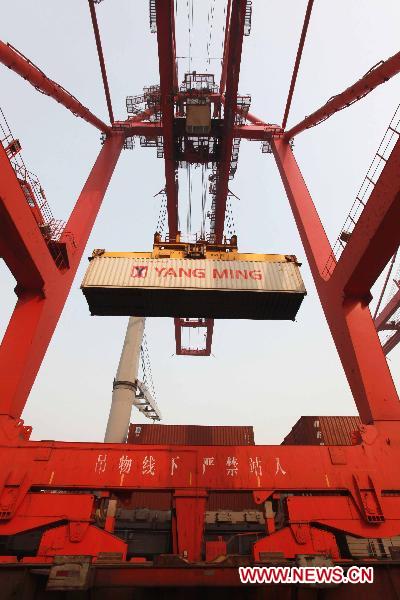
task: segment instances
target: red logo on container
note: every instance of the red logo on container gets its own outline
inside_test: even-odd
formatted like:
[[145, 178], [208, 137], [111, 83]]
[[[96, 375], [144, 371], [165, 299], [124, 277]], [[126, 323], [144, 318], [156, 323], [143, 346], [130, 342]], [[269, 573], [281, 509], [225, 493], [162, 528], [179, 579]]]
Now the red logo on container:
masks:
[[133, 266], [131, 272], [131, 277], [138, 278], [145, 278], [147, 275], [148, 270], [148, 266]]

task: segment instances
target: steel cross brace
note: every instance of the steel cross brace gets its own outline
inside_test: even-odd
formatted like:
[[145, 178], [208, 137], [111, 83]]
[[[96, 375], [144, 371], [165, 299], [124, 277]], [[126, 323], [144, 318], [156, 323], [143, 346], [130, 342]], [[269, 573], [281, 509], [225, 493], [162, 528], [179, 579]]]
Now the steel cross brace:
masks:
[[110, 127], [94, 115], [71, 94], [60, 85], [47, 77], [43, 72], [21, 53], [10, 45], [0, 41], [0, 62], [21, 76], [37, 89], [46, 95], [51, 97], [64, 106], [74, 114], [78, 116], [105, 133], [110, 133]]
[[[392, 330], [394, 332], [392, 336], [383, 343], [383, 350], [386, 355], [400, 342], [400, 327], [398, 323], [390, 320], [394, 315], [400, 306], [400, 289], [398, 289], [390, 300], [374, 320], [377, 331], [388, 331]], [[396, 282], [397, 286], [398, 282]]]
[[4, 259], [17, 280], [16, 292], [18, 299], [0, 347], [0, 414], [7, 414], [16, 418], [20, 417], [63, 308], [92, 228], [123, 145], [124, 136], [117, 132], [107, 138], [70, 216], [60, 242], [65, 245], [68, 258], [68, 268], [58, 269], [30, 210], [17, 178], [2, 146], [0, 146], [0, 164], [2, 175], [0, 187], [1, 242], [0, 249]]
[[400, 51], [386, 60], [378, 63], [373, 67], [361, 78], [355, 83], [345, 90], [329, 99], [326, 104], [308, 116], [302, 121], [285, 133], [285, 139], [287, 140], [292, 138], [305, 130], [322, 122], [337, 112], [349, 106], [364, 97], [378, 86], [386, 82], [392, 77], [400, 72]]

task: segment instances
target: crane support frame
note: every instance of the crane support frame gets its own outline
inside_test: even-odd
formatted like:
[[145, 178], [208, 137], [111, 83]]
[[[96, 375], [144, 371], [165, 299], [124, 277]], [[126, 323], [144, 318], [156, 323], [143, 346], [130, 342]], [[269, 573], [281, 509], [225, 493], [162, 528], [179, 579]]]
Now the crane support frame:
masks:
[[101, 131], [108, 134], [110, 127], [94, 115], [71, 94], [60, 85], [50, 79], [35, 65], [21, 53], [10, 45], [0, 40], [0, 62], [15, 72], [44, 94], [51, 97], [64, 106], [74, 114], [80, 117]]
[[[400, 402], [366, 300], [366, 289], [359, 295], [346, 292], [347, 279], [332, 276], [328, 279], [324, 276], [327, 261], [332, 252], [329, 241], [289, 144], [283, 140], [273, 140], [272, 148], [291, 207], [327, 321], [351, 389], [359, 414], [365, 424], [381, 420], [400, 420]], [[354, 248], [361, 253], [365, 247], [370, 252], [374, 247], [374, 238], [368, 239], [368, 229], [362, 233], [362, 225], [363, 214], [360, 218], [360, 243]], [[376, 204], [381, 198], [371, 196], [366, 209], [377, 212]], [[399, 241], [398, 231], [393, 231], [388, 235], [389, 243], [394, 241], [393, 237]], [[344, 252], [333, 272], [340, 268], [345, 254]]]
[[244, 32], [244, 26], [246, 6], [246, 0], [232, 0], [231, 14], [226, 54], [226, 72], [230, 74], [226, 82], [226, 86], [224, 106], [224, 115], [221, 157], [218, 170], [216, 191], [215, 198], [215, 242], [220, 244], [223, 238], [230, 167], [233, 146], [234, 134], [234, 124], [236, 112], [242, 48]]
[[0, 347], [0, 414], [6, 414], [18, 419], [21, 415], [62, 311], [75, 275], [123, 145], [124, 138], [121, 133], [112, 133], [106, 140], [72, 211], [60, 241], [65, 246], [68, 257], [68, 267], [60, 270], [55, 264], [31, 214], [15, 173], [2, 146], [0, 148], [1, 171], [5, 174], [0, 183], [0, 210], [3, 215], [2, 226], [2, 245], [8, 249], [3, 256], [17, 280], [16, 290], [18, 299]]
[[367, 73], [354, 84], [342, 92], [329, 99], [325, 105], [315, 111], [285, 133], [285, 138], [290, 139], [307, 129], [316, 125], [324, 121], [337, 112], [349, 106], [364, 97], [378, 86], [386, 82], [400, 71], [400, 51], [385, 61], [381, 61], [370, 69]]
[[[123, 588], [169, 586], [238, 586], [237, 555], [226, 550], [224, 561], [209, 559], [213, 544], [222, 542], [205, 538], [205, 516], [212, 494], [247, 493], [266, 518], [244, 562], [249, 565], [269, 563], [276, 550], [285, 563], [296, 564], [297, 556], [328, 557], [332, 564], [352, 564], [351, 556], [344, 559], [340, 552], [349, 535], [364, 541], [397, 539], [400, 535], [400, 508], [399, 439], [400, 403], [369, 308], [370, 288], [399, 244], [400, 236], [393, 223], [398, 223], [400, 190], [400, 144], [396, 145], [381, 174], [341, 256], [330, 271], [325, 267], [333, 251], [291, 148], [289, 139], [357, 100], [400, 71], [400, 53], [371, 69], [363, 78], [288, 132], [247, 113], [248, 125], [237, 125], [235, 120], [244, 20], [248, 0], [228, 0], [227, 20], [222, 75], [217, 103], [224, 104], [222, 159], [219, 166], [216, 202], [216, 242], [222, 240], [233, 138], [269, 142], [290, 204], [319, 297], [363, 425], [355, 432], [352, 446], [178, 446], [30, 441], [31, 430], [20, 418], [30, 391], [58, 321], [125, 140], [132, 136], [163, 137], [169, 232], [172, 237], [178, 232], [178, 197], [174, 143], [175, 130], [179, 125], [173, 109], [178, 90], [173, 1], [154, 0], [150, 4], [156, 15], [160, 78], [160, 121], [145, 121], [156, 112], [152, 108], [130, 119], [106, 125], [11, 46], [0, 42], [0, 61], [105, 134], [105, 141], [57, 245], [65, 260], [57, 263], [33, 216], [5, 150], [0, 145], [0, 253], [17, 281], [17, 302], [0, 349], [0, 540], [33, 531], [40, 532], [38, 547], [28, 556], [0, 553], [0, 586], [13, 569], [25, 575], [25, 569], [50, 579], [62, 560], [89, 565], [93, 585]], [[117, 535], [117, 503], [126, 506], [139, 493], [168, 494], [172, 547], [151, 561], [141, 556], [129, 558], [128, 543]], [[382, 594], [400, 579], [399, 562], [375, 557], [358, 562], [376, 566], [375, 594]], [[387, 326], [398, 296], [378, 317], [379, 329]], [[328, 597], [353, 597], [341, 586]], [[211, 351], [212, 323], [208, 323], [207, 354]], [[383, 349], [400, 341], [398, 330]], [[392, 558], [398, 556], [398, 547], [394, 544]], [[99, 0], [89, 0], [92, 9]]]
[[162, 117], [162, 132], [164, 147], [165, 170], [168, 218], [168, 227], [170, 236], [176, 236], [178, 229], [178, 197], [177, 164], [174, 154], [174, 140], [173, 136], [174, 114], [174, 94], [177, 90], [177, 83], [175, 49], [174, 13], [173, 0], [156, 0], [156, 12], [160, 81], [160, 98]]

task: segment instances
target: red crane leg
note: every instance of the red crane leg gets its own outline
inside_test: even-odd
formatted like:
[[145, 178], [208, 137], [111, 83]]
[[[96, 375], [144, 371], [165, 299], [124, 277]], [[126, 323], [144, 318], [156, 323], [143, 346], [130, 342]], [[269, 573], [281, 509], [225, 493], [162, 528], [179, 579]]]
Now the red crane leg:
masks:
[[72, 234], [74, 239], [75, 252], [70, 254], [70, 265], [76, 269], [78, 266], [86, 244], [101, 205], [116, 164], [123, 146], [123, 136], [119, 134], [112, 134], [105, 142], [82, 190], [68, 221], [67, 222], [62, 240], [68, 240], [69, 234]]
[[369, 70], [365, 75], [354, 84], [342, 92], [334, 96], [323, 106], [308, 116], [302, 121], [288, 131], [285, 135], [285, 139], [290, 139], [306, 129], [314, 126], [330, 117], [336, 112], [348, 106], [362, 98], [378, 86], [387, 81], [400, 71], [400, 51], [398, 53], [386, 60], [380, 62]]
[[45, 349], [40, 357], [35, 357], [32, 351], [36, 346], [35, 342], [37, 333], [44, 334], [43, 321], [50, 324], [46, 309], [51, 302], [37, 294], [24, 294], [18, 299], [0, 347], [0, 388], [1, 392], [0, 403], [0, 414], [9, 415], [17, 418], [21, 415], [23, 408], [16, 408], [15, 404], [22, 395], [20, 389], [25, 385], [27, 374], [27, 368], [35, 369], [26, 397], [28, 396], [30, 389], [45, 353]]
[[336, 346], [360, 415], [364, 423], [369, 423], [375, 420], [395, 420], [400, 418], [400, 405], [397, 393], [368, 308], [362, 303], [362, 299], [343, 299], [336, 286], [322, 277], [326, 262], [331, 252], [331, 248], [315, 207], [289, 145], [282, 140], [272, 140], [272, 148], [302, 241], [322, 305]]
[[160, 99], [162, 115], [162, 121], [165, 167], [168, 222], [169, 234], [173, 240], [178, 230], [178, 193], [176, 169], [176, 163], [174, 155], [174, 136], [173, 132], [174, 114], [174, 92], [177, 91], [174, 85], [176, 74], [175, 44], [173, 2], [172, 0], [156, 0], [157, 33], [160, 80]]
[[0, 42], [0, 62], [18, 74], [25, 79], [41, 92], [53, 98], [72, 112], [107, 134], [111, 128], [91, 113], [91, 111], [81, 104], [73, 95], [68, 92], [60, 85], [50, 79], [37, 67], [28, 59], [13, 47], [1, 41]]
[[0, 414], [5, 414], [16, 418], [20, 417], [62, 311], [77, 269], [123, 144], [123, 135], [112, 135], [106, 141], [71, 214], [62, 238], [68, 248], [69, 268], [62, 272], [50, 268], [44, 275], [43, 290], [33, 289], [26, 289], [17, 303], [0, 348]]
[[400, 245], [400, 230], [398, 226], [400, 219], [400, 138], [393, 149], [372, 191], [368, 201], [360, 216], [337, 264], [332, 272], [332, 282], [340, 289], [345, 290], [346, 294], [361, 297], [368, 297], [371, 288], [392, 256]]
[[220, 243], [223, 237], [230, 168], [234, 135], [234, 124], [237, 107], [237, 99], [240, 68], [244, 29], [244, 25], [246, 5], [246, 0], [233, 0], [232, 5], [227, 52], [226, 67], [229, 77], [227, 81], [224, 108], [224, 116], [221, 155], [217, 173], [217, 181], [215, 199], [215, 242]]

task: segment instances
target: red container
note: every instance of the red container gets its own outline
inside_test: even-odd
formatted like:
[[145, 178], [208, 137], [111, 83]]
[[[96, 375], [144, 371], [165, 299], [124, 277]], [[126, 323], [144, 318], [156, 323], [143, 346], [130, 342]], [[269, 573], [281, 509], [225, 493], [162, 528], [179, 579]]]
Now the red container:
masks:
[[282, 444], [289, 445], [354, 445], [354, 440], [353, 432], [357, 432], [362, 422], [358, 416], [304, 416], [299, 419], [290, 432], [284, 439]]
[[252, 492], [233, 492], [229, 491], [225, 492], [218, 492], [210, 491], [208, 495], [206, 511], [230, 510], [238, 512], [246, 510], [260, 510], [260, 506], [255, 503]]
[[214, 426], [180, 425], [142, 424], [131, 424], [129, 430], [127, 444], [144, 445], [200, 445], [241, 446], [254, 445], [254, 434], [252, 426]]

